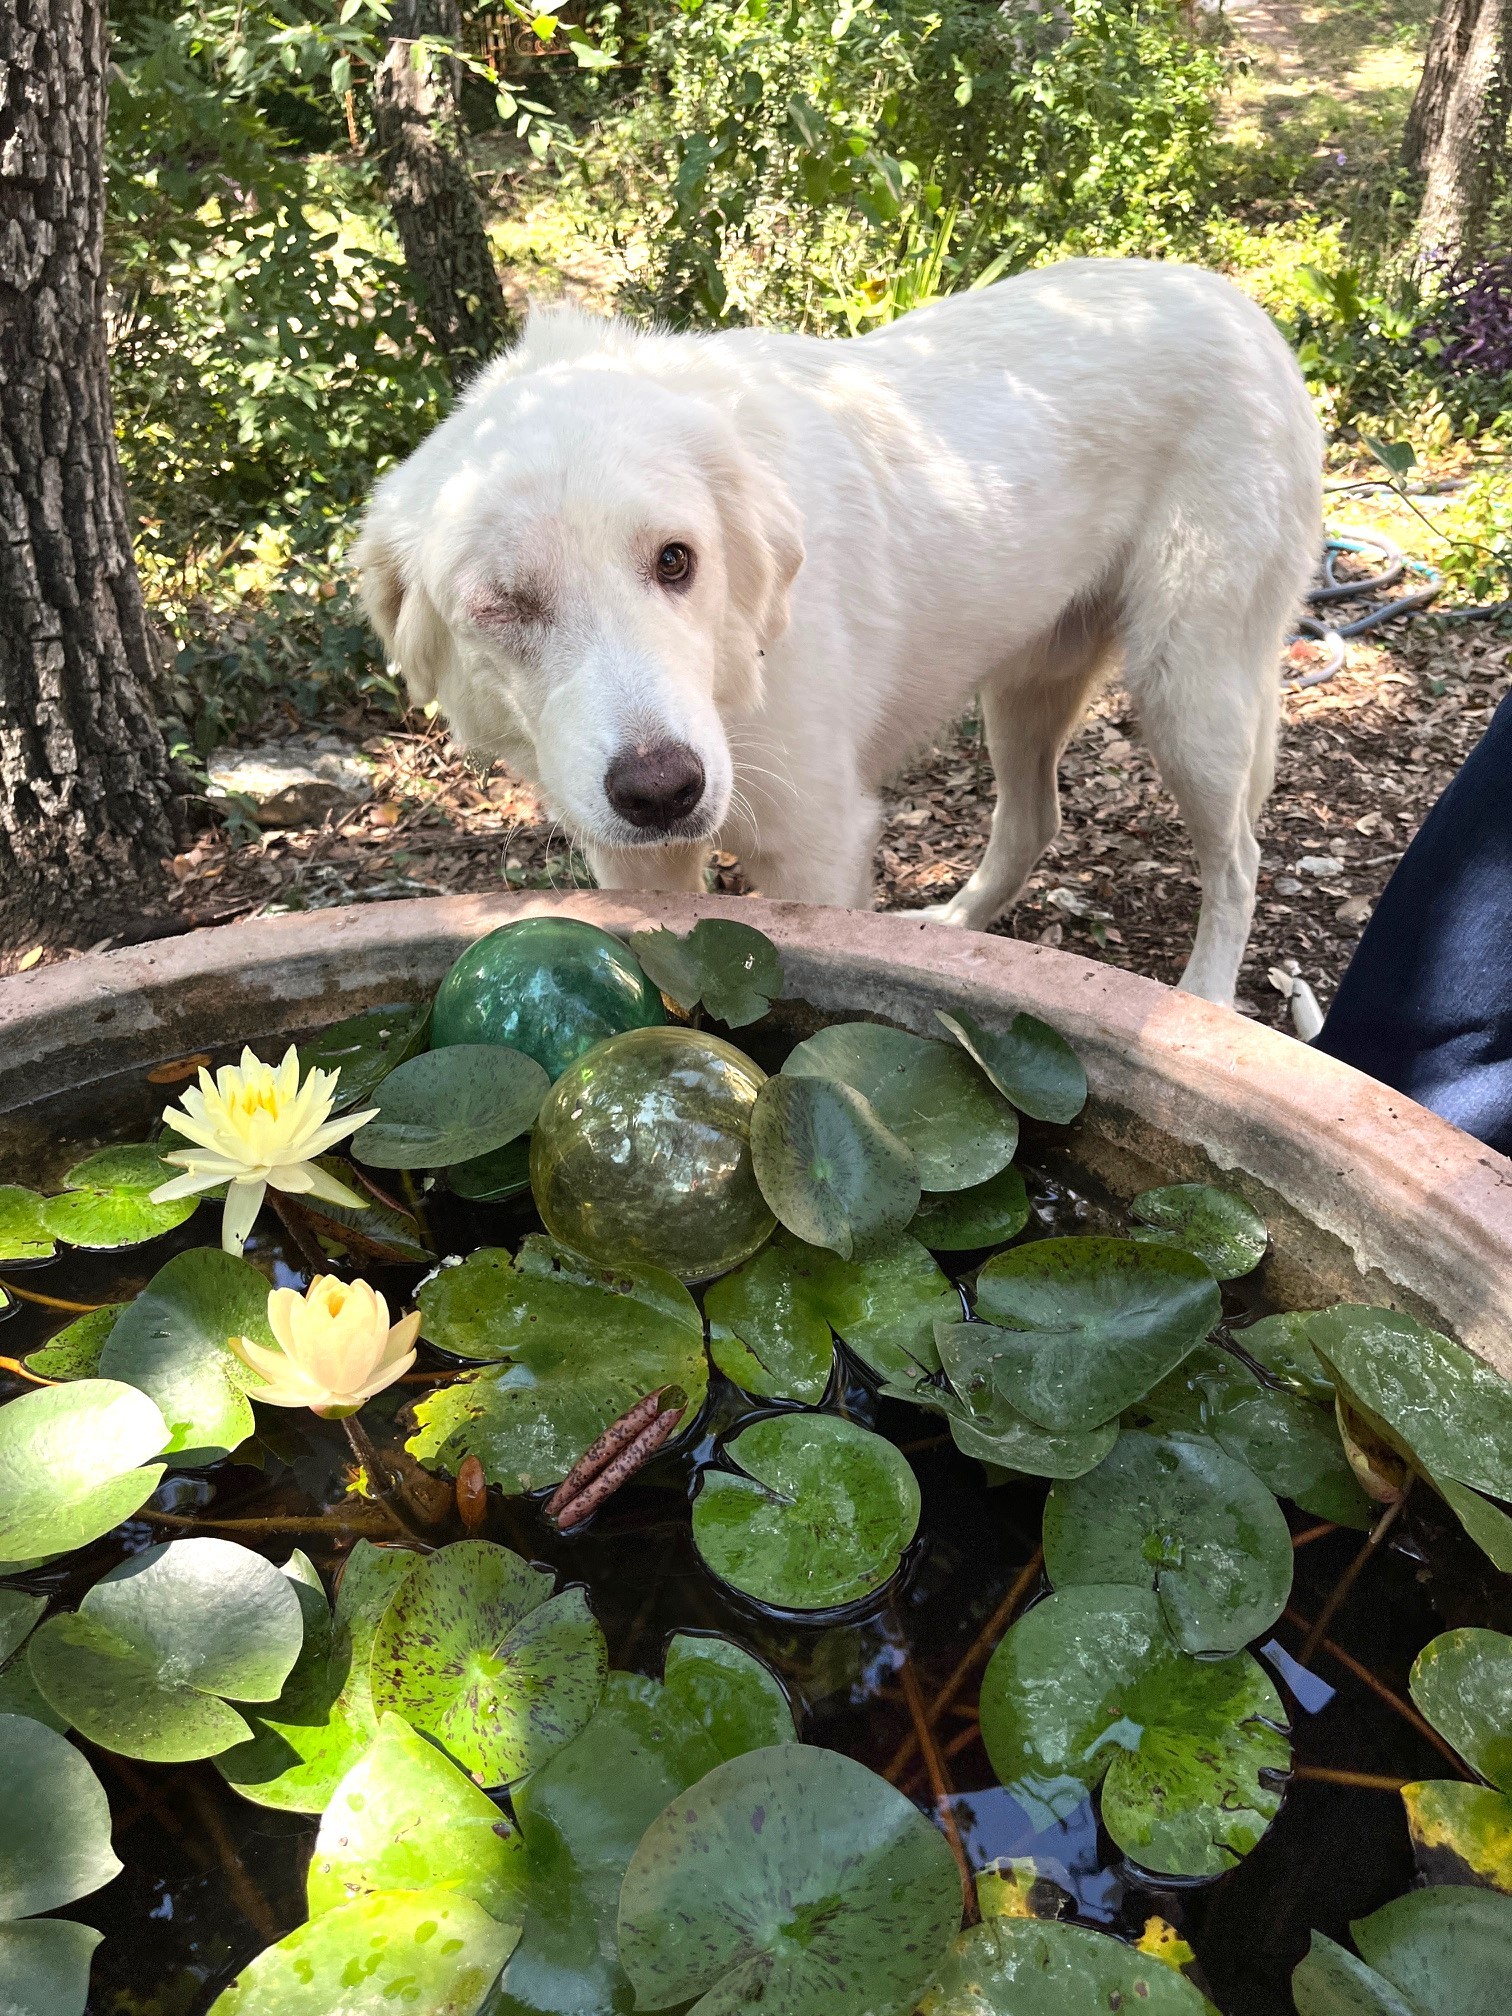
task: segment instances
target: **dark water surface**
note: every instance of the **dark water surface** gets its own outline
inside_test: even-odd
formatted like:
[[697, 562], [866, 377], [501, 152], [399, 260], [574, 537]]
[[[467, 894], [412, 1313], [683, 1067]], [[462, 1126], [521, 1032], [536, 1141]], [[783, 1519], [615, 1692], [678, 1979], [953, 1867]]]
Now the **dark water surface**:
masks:
[[[922, 1525], [898, 1578], [863, 1613], [806, 1621], [773, 1615], [723, 1589], [697, 1559], [687, 1505], [699, 1463], [754, 1405], [714, 1373], [708, 1407], [689, 1433], [609, 1505], [581, 1537], [561, 1538], [530, 1501], [492, 1498], [487, 1536], [587, 1587], [614, 1666], [659, 1675], [665, 1642], [676, 1630], [720, 1630], [767, 1659], [791, 1691], [804, 1739], [845, 1751], [885, 1774], [913, 1729], [900, 1671], [911, 1660], [926, 1703], [935, 1698], [1038, 1547], [1044, 1483], [985, 1486], [981, 1466], [957, 1452], [935, 1415], [876, 1398], [867, 1374], [841, 1350], [828, 1404], [886, 1435], [908, 1454], [923, 1492]], [[1315, 1926], [1332, 1936], [1409, 1887], [1414, 1873], [1401, 1800], [1392, 1792], [1294, 1780], [1266, 1840], [1229, 1875], [1203, 1884], [1154, 1879], [1126, 1865], [1087, 1804], [1065, 1825], [1040, 1834], [994, 1777], [975, 1727], [976, 1691], [988, 1646], [935, 1733], [953, 1788], [949, 1801], [972, 1864], [1032, 1855], [1070, 1891], [1082, 1921], [1135, 1937], [1159, 1913], [1192, 1944], [1223, 2016], [1292, 2016], [1288, 1979]], [[201, 2016], [242, 1963], [305, 1917], [303, 1878], [318, 1819], [273, 1812], [239, 1798], [208, 1762], [172, 1768], [134, 1763], [84, 1745], [109, 1794], [123, 1875], [59, 1914], [96, 1925], [107, 1937], [95, 1956], [89, 2016]], [[1512, 1627], [1512, 1583], [1493, 1572], [1427, 1493], [1419, 1494], [1331, 1627], [1331, 1639], [1401, 1698], [1414, 1654], [1438, 1631], [1463, 1622]], [[233, 1461], [165, 1478], [156, 1509], [291, 1522], [287, 1528], [228, 1534], [281, 1563], [297, 1543], [315, 1560], [330, 1588], [352, 1536], [293, 1527], [340, 1504], [349, 1452], [341, 1427], [304, 1414], [260, 1409], [258, 1434]], [[1324, 1650], [1307, 1676], [1268, 1655], [1294, 1724], [1296, 1765], [1407, 1778], [1448, 1776], [1446, 1761], [1360, 1678]], [[148, 1137], [168, 1097], [137, 1074], [90, 1088], [87, 1098], [10, 1117], [0, 1130], [0, 1178], [48, 1190], [78, 1156], [105, 1142]], [[174, 1235], [118, 1254], [73, 1254], [4, 1273], [19, 1288], [88, 1304], [129, 1299], [176, 1250], [218, 1241], [218, 1207], [207, 1205]], [[1020, 1158], [1036, 1211], [1027, 1235], [1126, 1229], [1117, 1199], [1052, 1178], [1062, 1134], [1029, 1126]], [[506, 1244], [539, 1227], [529, 1203], [478, 1207], [433, 1192], [426, 1208], [442, 1254]], [[83, 1554], [19, 1579], [70, 1606], [117, 1560], [186, 1530], [135, 1518]], [[1334, 1530], [1297, 1549], [1293, 1612], [1313, 1619], [1362, 1539]], [[25, 1304], [0, 1324], [0, 1353], [19, 1359], [73, 1319]], [[247, 1254], [280, 1285], [303, 1285], [307, 1273], [267, 1211]], [[391, 1416], [426, 1387], [393, 1388], [364, 1413], [380, 1443], [403, 1434]], [[1224, 1295], [1232, 1319], [1266, 1313], [1266, 1266]], [[409, 1306], [418, 1270], [363, 1268], [397, 1309]], [[933, 1812], [931, 1790], [916, 1757], [902, 1788]], [[1305, 1631], [1284, 1619], [1272, 1643], [1295, 1653]], [[969, 1272], [981, 1254], [940, 1256], [948, 1271]], [[743, 1031], [735, 1038], [770, 1066], [780, 1060]], [[0, 1399], [29, 1389], [0, 1372]], [[1319, 1523], [1287, 1507], [1295, 1534]], [[423, 1346], [418, 1370], [447, 1363]]]

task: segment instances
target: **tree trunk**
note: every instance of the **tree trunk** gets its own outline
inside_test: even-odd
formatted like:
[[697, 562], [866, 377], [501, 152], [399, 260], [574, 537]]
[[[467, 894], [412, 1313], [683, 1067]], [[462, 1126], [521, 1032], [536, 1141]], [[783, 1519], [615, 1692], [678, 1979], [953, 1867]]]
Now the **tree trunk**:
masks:
[[374, 81], [375, 129], [391, 207], [421, 319], [447, 360], [454, 384], [460, 388], [514, 333], [485, 231], [482, 210], [466, 164], [456, 61], [433, 54], [417, 71], [412, 60], [415, 41], [426, 35], [460, 43], [460, 20], [455, 0], [397, 0], [390, 17], [388, 51]]
[[1456, 75], [1468, 49], [1471, 32], [1480, 8], [1480, 0], [1442, 0], [1431, 33], [1423, 70], [1404, 131], [1403, 158], [1411, 168], [1424, 171], [1442, 136], [1446, 111]]
[[[1512, 100], [1512, 0], [1460, 0], [1468, 12], [1474, 9], [1462, 51], [1454, 62], [1449, 51], [1450, 74], [1437, 131], [1422, 158], [1427, 177], [1415, 237], [1420, 266], [1442, 268], [1475, 251], [1505, 154], [1507, 126]], [[1427, 134], [1432, 126], [1425, 106], [1423, 124]]]
[[102, 0], [0, 0], [0, 458], [0, 949], [110, 931], [163, 884], [162, 856], [174, 848], [175, 807], [169, 758], [152, 707], [154, 655], [132, 548], [114, 439], [103, 322], [103, 153], [106, 98], [106, 35]]

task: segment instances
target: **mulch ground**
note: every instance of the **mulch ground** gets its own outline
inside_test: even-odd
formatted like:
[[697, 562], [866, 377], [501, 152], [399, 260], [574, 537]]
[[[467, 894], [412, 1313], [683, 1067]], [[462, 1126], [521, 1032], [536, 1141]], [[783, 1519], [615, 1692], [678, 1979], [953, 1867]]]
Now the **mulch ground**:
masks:
[[[1254, 933], [1239, 990], [1242, 1010], [1286, 1027], [1284, 996], [1267, 977], [1272, 968], [1299, 971], [1326, 1005], [1385, 881], [1427, 811], [1475, 741], [1512, 680], [1512, 642], [1490, 625], [1419, 619], [1396, 627], [1389, 644], [1355, 643], [1348, 666], [1325, 685], [1287, 695], [1277, 784], [1262, 825], [1262, 872]], [[526, 786], [498, 770], [482, 778], [463, 762], [439, 724], [354, 737], [374, 765], [374, 800], [317, 828], [268, 832], [248, 844], [210, 824], [174, 863], [176, 928], [280, 911], [422, 895], [585, 884], [585, 869]], [[999, 931], [1050, 943], [1170, 982], [1178, 979], [1194, 929], [1199, 893], [1196, 869], [1174, 804], [1159, 782], [1125, 695], [1113, 688], [1098, 701], [1061, 763], [1064, 830]], [[941, 735], [893, 784], [878, 861], [878, 907], [904, 909], [943, 900], [969, 875], [985, 845], [992, 804], [991, 771], [969, 719]], [[738, 862], [720, 856], [721, 886], [741, 889]]]

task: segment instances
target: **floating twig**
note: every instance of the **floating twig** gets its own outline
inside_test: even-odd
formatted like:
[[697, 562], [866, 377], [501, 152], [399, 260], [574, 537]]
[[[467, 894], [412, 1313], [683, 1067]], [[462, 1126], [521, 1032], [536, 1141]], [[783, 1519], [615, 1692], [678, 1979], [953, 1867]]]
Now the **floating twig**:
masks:
[[106, 1304], [85, 1303], [52, 1297], [39, 1292], [24, 1289], [7, 1280], [0, 1280], [0, 1289], [19, 1300], [38, 1306], [70, 1314], [89, 1314], [110, 1306]]
[[1302, 1765], [1296, 1767], [1291, 1774], [1294, 1779], [1333, 1784], [1353, 1788], [1398, 1793], [1413, 1780], [1388, 1775], [1317, 1766]]
[[[287, 1532], [348, 1532], [363, 1535], [371, 1534], [375, 1521], [336, 1513], [321, 1515], [293, 1515], [281, 1517], [220, 1518], [208, 1516], [191, 1517], [145, 1507], [131, 1516], [171, 1527], [192, 1530], [203, 1528], [232, 1531], [280, 1533]], [[387, 1509], [380, 1504], [375, 1509], [383, 1513]]]
[[669, 1440], [686, 1410], [687, 1396], [680, 1387], [668, 1386], [649, 1394], [601, 1434], [546, 1502], [545, 1513], [564, 1532], [582, 1523], [628, 1481]]
[[1404, 1507], [1411, 1492], [1413, 1479], [1409, 1476], [1407, 1483], [1401, 1492], [1383, 1512], [1372, 1528], [1365, 1542], [1340, 1578], [1307, 1636], [1296, 1658], [1303, 1667], [1309, 1666], [1331, 1622], [1346, 1600], [1363, 1569], [1374, 1556]]
[[[1318, 1640], [1318, 1649], [1325, 1652], [1370, 1690], [1389, 1708], [1412, 1727], [1426, 1741], [1442, 1754], [1462, 1777], [1469, 1777], [1462, 1760], [1453, 1749], [1407, 1700], [1402, 1698], [1366, 1666], [1329, 1637]], [[1305, 1635], [1311, 1635], [1314, 1625], [1289, 1605], [1284, 1613], [1286, 1620]]]
[[900, 1675], [902, 1690], [913, 1724], [915, 1739], [923, 1758], [934, 1802], [936, 1817], [956, 1859], [961, 1879], [965, 1916], [968, 1924], [977, 1922], [979, 1915], [976, 1901], [974, 1877], [952, 1808], [953, 1786], [946, 1769], [926, 1708], [911, 1656], [905, 1656]]
[[[1011, 1621], [1025, 1596], [1038, 1578], [1043, 1564], [1043, 1549], [1037, 1548], [930, 1706], [930, 1717], [937, 1719], [950, 1705], [985, 1653]], [[911, 1761], [917, 1747], [917, 1735], [911, 1730], [901, 1744], [883, 1775], [896, 1785]]]

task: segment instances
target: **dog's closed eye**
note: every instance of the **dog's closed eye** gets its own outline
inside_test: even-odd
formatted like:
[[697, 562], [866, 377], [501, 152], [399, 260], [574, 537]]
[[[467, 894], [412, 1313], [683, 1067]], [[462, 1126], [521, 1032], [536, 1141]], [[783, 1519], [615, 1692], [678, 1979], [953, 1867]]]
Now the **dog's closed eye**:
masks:
[[470, 596], [467, 603], [467, 612], [472, 621], [483, 627], [537, 628], [550, 623], [553, 614], [551, 600], [545, 589], [539, 583], [525, 582], [512, 587], [491, 585]]

